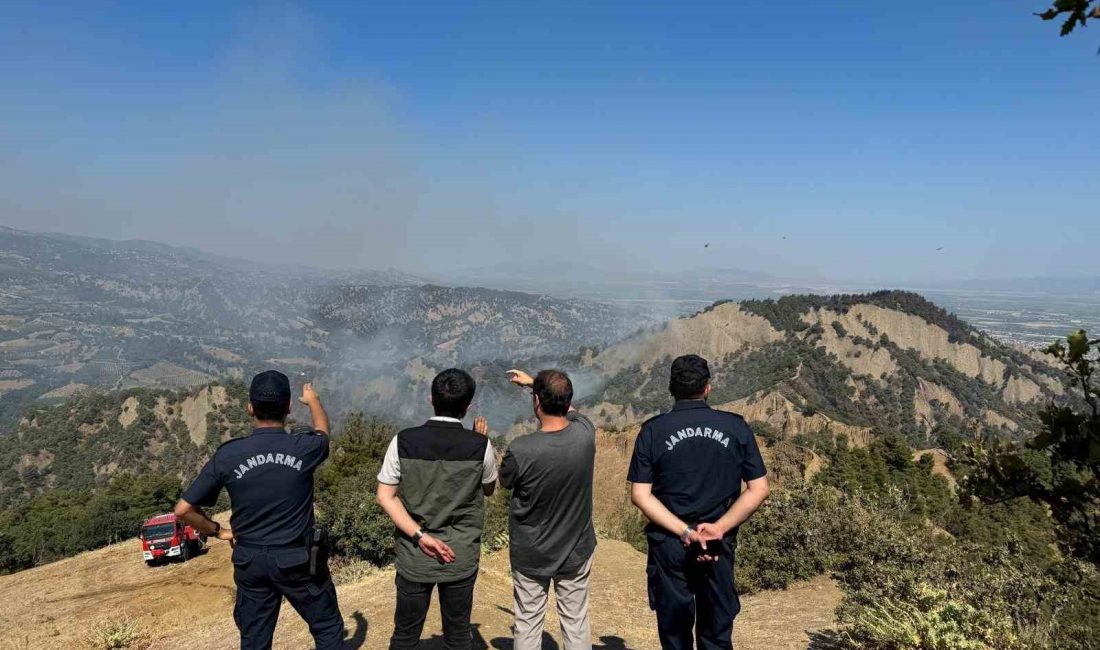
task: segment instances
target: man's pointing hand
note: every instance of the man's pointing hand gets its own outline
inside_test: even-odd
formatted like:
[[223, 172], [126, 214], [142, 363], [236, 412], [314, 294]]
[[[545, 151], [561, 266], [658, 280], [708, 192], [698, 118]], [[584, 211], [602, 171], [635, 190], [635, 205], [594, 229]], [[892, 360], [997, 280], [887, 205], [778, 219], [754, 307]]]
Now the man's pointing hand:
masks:
[[302, 404], [308, 406], [314, 403], [319, 403], [320, 399], [313, 387], [312, 382], [306, 382], [302, 388], [302, 394], [299, 400]]
[[532, 377], [524, 371], [516, 369], [509, 369], [506, 374], [508, 375], [511, 382], [520, 386], [529, 387], [533, 385], [534, 381]]

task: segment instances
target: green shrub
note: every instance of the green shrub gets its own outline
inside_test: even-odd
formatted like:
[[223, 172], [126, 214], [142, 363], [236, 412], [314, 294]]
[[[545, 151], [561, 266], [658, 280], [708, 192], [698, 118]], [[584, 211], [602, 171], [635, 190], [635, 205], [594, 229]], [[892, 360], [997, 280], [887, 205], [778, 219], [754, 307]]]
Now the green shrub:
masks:
[[1019, 641], [1013, 632], [1011, 622], [1003, 619], [994, 620], [967, 603], [950, 597], [945, 590], [921, 584], [913, 599], [905, 600], [887, 599], [860, 609], [851, 622], [843, 637], [847, 645], [853, 648], [884, 650], [996, 650], [1019, 647]]
[[493, 552], [507, 547], [509, 542], [508, 523], [509, 503], [511, 494], [509, 490], [504, 489], [498, 486], [496, 492], [490, 497], [485, 500], [485, 514], [482, 541], [482, 551], [487, 552]]
[[835, 522], [845, 517], [846, 507], [837, 491], [821, 486], [805, 486], [776, 491], [738, 532], [735, 574], [739, 593], [750, 593], [764, 589], [781, 589], [796, 581], [808, 579], [828, 571], [835, 562], [835, 550], [838, 546]]
[[329, 532], [335, 554], [383, 566], [393, 559], [394, 527], [390, 519], [376, 502], [377, 476], [388, 445], [395, 432], [391, 425], [376, 419], [367, 419], [360, 412], [350, 416], [341, 434], [333, 440], [330, 461], [317, 473], [316, 500], [319, 522]]

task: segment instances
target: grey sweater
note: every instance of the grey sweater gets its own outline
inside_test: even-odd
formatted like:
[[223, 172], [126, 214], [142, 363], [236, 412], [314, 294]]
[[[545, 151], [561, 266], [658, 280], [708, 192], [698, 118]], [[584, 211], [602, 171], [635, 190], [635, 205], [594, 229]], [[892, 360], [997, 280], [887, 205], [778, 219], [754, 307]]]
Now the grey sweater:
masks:
[[512, 492], [509, 518], [510, 556], [513, 569], [530, 576], [547, 577], [575, 572], [583, 567], [595, 549], [596, 541], [592, 518], [593, 478], [595, 450], [595, 428], [585, 416], [571, 410], [568, 416], [570, 423], [564, 430], [551, 433], [536, 431], [513, 440], [500, 466], [500, 483]]

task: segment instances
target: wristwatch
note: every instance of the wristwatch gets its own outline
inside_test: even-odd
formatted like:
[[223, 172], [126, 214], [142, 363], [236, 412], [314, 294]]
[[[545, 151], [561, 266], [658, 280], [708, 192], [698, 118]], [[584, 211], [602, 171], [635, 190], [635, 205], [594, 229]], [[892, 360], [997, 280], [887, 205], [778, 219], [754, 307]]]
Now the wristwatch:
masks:
[[412, 536], [412, 540], [417, 546], [424, 535], [422, 530], [418, 529], [416, 533]]
[[692, 525], [688, 525], [685, 529], [680, 536], [681, 540], [686, 542], [688, 537], [690, 533], [695, 531], [697, 529]]

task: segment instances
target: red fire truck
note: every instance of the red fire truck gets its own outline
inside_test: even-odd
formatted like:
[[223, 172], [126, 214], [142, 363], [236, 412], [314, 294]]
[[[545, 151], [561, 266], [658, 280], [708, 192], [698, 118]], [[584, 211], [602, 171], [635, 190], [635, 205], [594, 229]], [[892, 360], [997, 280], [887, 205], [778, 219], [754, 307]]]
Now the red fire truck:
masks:
[[206, 535], [197, 533], [192, 527], [179, 520], [173, 513], [152, 516], [141, 528], [142, 555], [146, 563], [152, 566], [163, 560], [170, 559], [186, 561], [203, 550], [206, 545]]

